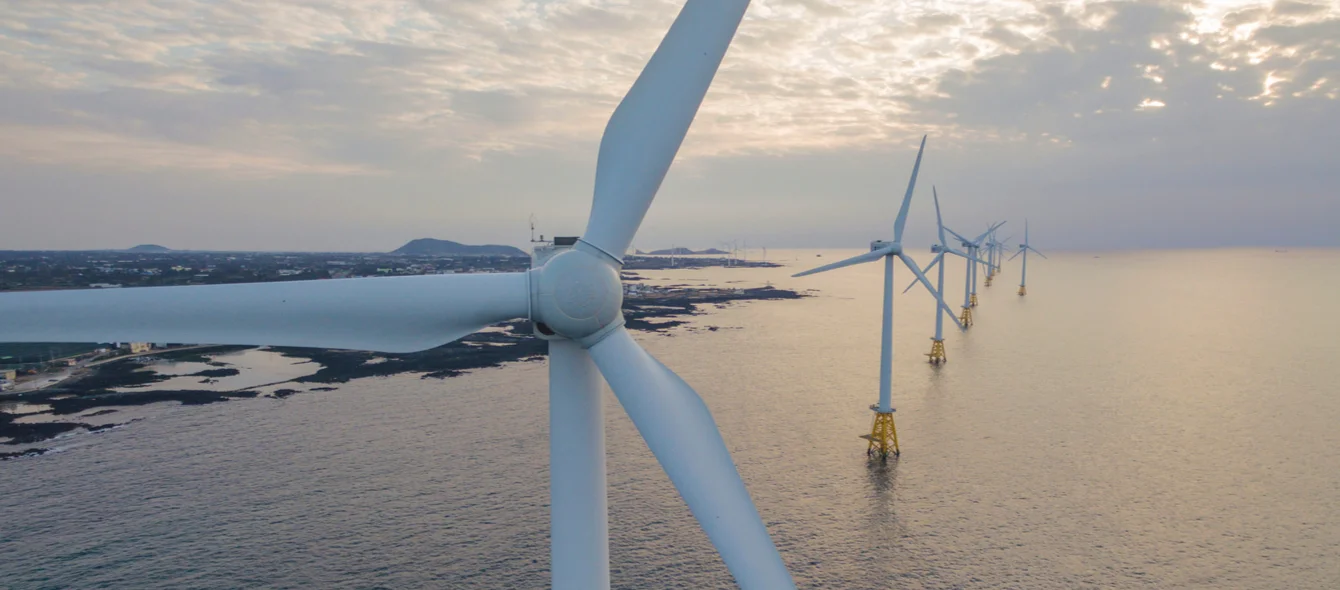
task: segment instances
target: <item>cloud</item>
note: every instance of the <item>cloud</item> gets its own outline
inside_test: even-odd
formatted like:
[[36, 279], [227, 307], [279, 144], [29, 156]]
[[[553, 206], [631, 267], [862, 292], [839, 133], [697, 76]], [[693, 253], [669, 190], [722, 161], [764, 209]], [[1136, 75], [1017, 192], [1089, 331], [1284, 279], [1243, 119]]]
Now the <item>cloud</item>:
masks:
[[[1266, 186], [1289, 186], [1296, 200], [1320, 198], [1319, 188], [1338, 179], [1325, 161], [1340, 96], [1340, 11], [1334, 4], [1237, 1], [1178, 4], [1146, 1], [1073, 3], [949, 1], [932, 5], [846, 0], [755, 0], [701, 111], [666, 188], [692, 187], [691, 203], [743, 198], [744, 208], [790, 210], [798, 226], [816, 218], [806, 199], [833, 202], [731, 169], [729, 162], [804, 186], [793, 174], [811, 175], [819, 187], [856, 172], [838, 164], [895, 156], [923, 133], [931, 133], [932, 158], [964, 185], [948, 192], [987, 206], [986, 198], [964, 194], [1009, 186], [1037, 196], [1015, 197], [1017, 206], [1047, 203], [1077, 227], [1096, 211], [1120, 215], [1119, 202], [1157, 206], [1160, 198], [1191, 212], [1191, 202], [1259, 212], [1251, 198]], [[238, 0], [90, 0], [79, 2], [8, 2], [0, 29], [0, 163], [41, 185], [41, 174], [138, 174], [147, 185], [168, 174], [204, 175], [225, 186], [237, 176], [268, 181], [246, 189], [290, 195], [314, 177], [358, 180], [324, 187], [328, 200], [354, 200], [390, 190], [407, 200], [374, 213], [387, 228], [419, 223], [415, 210], [456, 202], [485, 219], [502, 219], [520, 207], [546, 210], [548, 192], [587, 195], [596, 147], [606, 119], [656, 46], [681, 3], [668, 0], [333, 0], [329, 2]], [[870, 182], [851, 192], [849, 206], [877, 205], [885, 192]], [[807, 235], [842, 239], [845, 232], [818, 228]], [[347, 214], [366, 220], [373, 212], [350, 203]], [[2, 226], [0, 232], [21, 241], [25, 228]], [[1096, 184], [1095, 204], [1074, 199]], [[517, 200], [512, 208], [492, 205], [502, 193]], [[1074, 243], [1096, 243], [1092, 233], [1074, 232]]]

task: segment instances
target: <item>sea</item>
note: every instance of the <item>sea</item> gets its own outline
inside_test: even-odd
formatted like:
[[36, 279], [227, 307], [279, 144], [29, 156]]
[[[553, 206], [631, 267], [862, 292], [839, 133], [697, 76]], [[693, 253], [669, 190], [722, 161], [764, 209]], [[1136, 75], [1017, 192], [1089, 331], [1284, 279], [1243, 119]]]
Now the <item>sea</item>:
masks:
[[[840, 589], [1077, 588], [1340, 589], [1340, 317], [1331, 305], [1340, 287], [1340, 250], [1219, 250], [1048, 253], [1029, 259], [1027, 296], [1018, 296], [1019, 260], [1007, 263], [990, 288], [979, 284], [975, 323], [965, 334], [946, 324], [947, 365], [927, 364], [934, 326], [933, 299], [919, 287], [902, 295], [911, 273], [896, 270], [893, 393], [901, 455], [884, 463], [867, 459], [865, 440], [877, 395], [882, 264], [867, 264], [801, 278], [788, 276], [857, 251], [778, 251], [767, 254], [784, 268], [638, 271], [656, 285], [773, 286], [812, 291], [810, 298], [717, 306], [666, 334], [634, 333], [639, 342], [698, 391], [711, 409], [744, 479], [798, 587]], [[327, 391], [189, 407], [169, 403], [125, 410], [139, 419], [121, 428], [48, 440], [48, 455], [0, 463], [0, 587], [14, 589], [348, 588], [545, 588], [548, 583], [547, 367], [544, 362], [521, 362], [442, 380], [406, 375], [353, 381]], [[612, 395], [606, 395], [612, 583], [619, 589], [735, 588], [729, 573]], [[963, 301], [963, 263], [949, 262], [945, 298], [957, 310]], [[252, 351], [248, 368], [287, 375], [302, 371]]]

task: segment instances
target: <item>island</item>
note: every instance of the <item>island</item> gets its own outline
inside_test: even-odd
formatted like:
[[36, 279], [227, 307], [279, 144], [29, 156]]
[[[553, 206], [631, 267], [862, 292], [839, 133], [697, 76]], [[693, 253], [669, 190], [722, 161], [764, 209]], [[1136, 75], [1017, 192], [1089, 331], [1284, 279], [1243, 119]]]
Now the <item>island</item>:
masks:
[[528, 258], [529, 254], [516, 247], [504, 245], [468, 245], [448, 240], [428, 238], [421, 238], [412, 240], [390, 253], [398, 255], [427, 256], [503, 256]]

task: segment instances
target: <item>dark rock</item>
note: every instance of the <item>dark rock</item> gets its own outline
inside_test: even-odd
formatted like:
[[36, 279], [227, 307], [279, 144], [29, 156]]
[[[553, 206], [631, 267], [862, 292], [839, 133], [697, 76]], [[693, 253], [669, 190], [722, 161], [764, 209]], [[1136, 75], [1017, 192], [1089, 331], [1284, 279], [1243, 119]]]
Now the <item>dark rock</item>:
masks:
[[0, 452], [0, 460], [8, 460], [20, 458], [33, 457], [42, 455], [48, 452], [50, 449], [42, 448], [34, 448], [19, 452]]

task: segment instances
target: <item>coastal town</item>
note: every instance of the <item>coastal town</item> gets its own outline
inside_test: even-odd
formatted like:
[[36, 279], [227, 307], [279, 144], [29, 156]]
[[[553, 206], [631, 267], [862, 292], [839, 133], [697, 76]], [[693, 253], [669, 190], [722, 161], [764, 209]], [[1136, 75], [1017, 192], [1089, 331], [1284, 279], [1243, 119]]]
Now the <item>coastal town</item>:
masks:
[[[160, 251], [114, 250], [84, 251], [0, 251], [0, 292], [26, 290], [108, 288], [216, 284], [484, 272], [519, 272], [530, 268], [530, 256], [517, 249], [510, 255], [462, 255], [379, 253], [317, 253], [180, 251], [164, 249]], [[624, 271], [719, 266], [766, 267], [774, 264], [722, 255], [673, 256], [633, 255], [625, 259]]]

